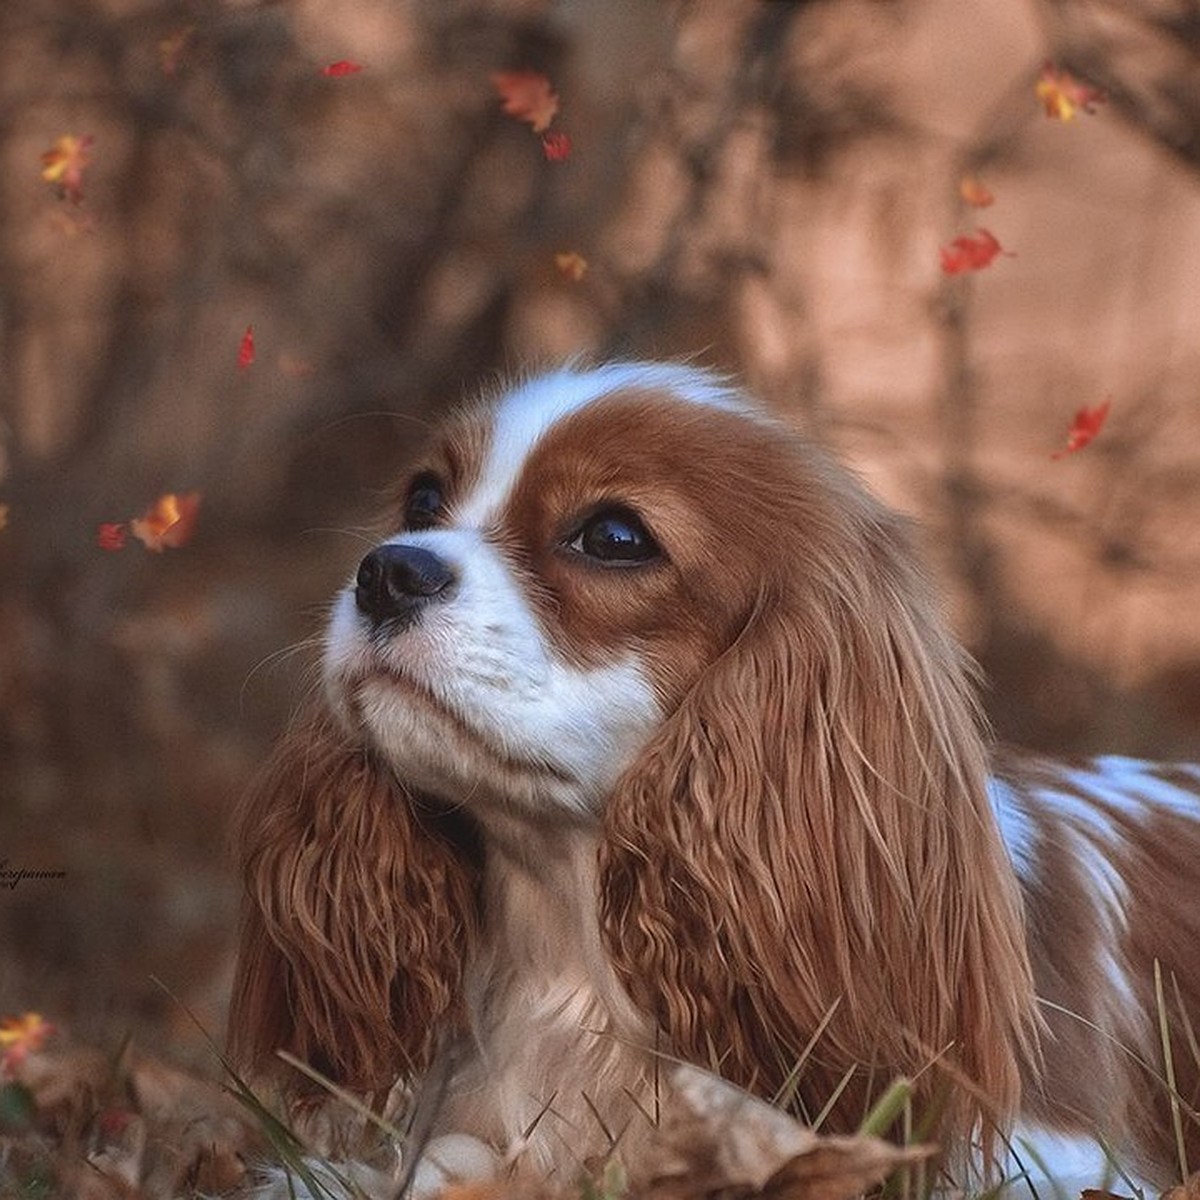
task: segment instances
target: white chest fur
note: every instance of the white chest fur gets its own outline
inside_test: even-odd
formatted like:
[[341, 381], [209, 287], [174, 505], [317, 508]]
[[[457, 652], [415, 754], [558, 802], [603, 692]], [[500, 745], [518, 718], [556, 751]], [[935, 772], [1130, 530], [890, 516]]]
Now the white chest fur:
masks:
[[660, 1101], [660, 1074], [652, 1023], [633, 1007], [619, 983], [601, 943], [596, 904], [596, 837], [594, 831], [577, 829], [490, 840], [484, 906], [487, 917], [482, 950], [469, 969], [466, 992], [473, 1036], [454, 1050], [458, 1062], [433, 1126], [438, 1131], [470, 1130], [528, 1166], [575, 1175], [589, 1157], [606, 1153], [617, 1138], [624, 1149], [652, 1126]]

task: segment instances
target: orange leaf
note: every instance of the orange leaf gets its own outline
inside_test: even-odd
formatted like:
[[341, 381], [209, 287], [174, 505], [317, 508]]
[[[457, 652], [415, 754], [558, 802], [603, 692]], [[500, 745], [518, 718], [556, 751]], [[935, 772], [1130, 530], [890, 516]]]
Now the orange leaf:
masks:
[[493, 73], [491, 81], [502, 102], [503, 110], [506, 114], [531, 125], [535, 133], [543, 133], [550, 125], [558, 110], [558, 98], [545, 75], [539, 72], [525, 70]]
[[8, 504], [0, 503], [0, 532], [7, 527], [8, 523], [10, 509]]
[[201, 498], [197, 491], [180, 495], [169, 493], [161, 496], [143, 516], [130, 522], [131, 531], [150, 551], [159, 552], [167, 548], [179, 548], [190, 540], [194, 532]]
[[1042, 103], [1046, 116], [1066, 122], [1073, 120], [1077, 111], [1081, 110], [1089, 114], [1094, 114], [1096, 105], [1105, 101], [1107, 97], [1103, 91], [1077, 80], [1068, 72], [1048, 63], [1044, 67], [1035, 86], [1036, 95]]
[[1107, 399], [1095, 408], [1081, 407], [1076, 413], [1069, 431], [1065, 447], [1055, 452], [1050, 456], [1052, 460], [1058, 460], [1087, 446], [1098, 435], [1105, 423], [1111, 407], [1111, 399]]
[[254, 363], [256, 353], [253, 326], [252, 324], [247, 327], [240, 340], [237, 357], [237, 366], [239, 370], [245, 370]]
[[10, 1073], [22, 1064], [29, 1053], [40, 1051], [49, 1037], [56, 1032], [54, 1026], [47, 1022], [37, 1012], [28, 1012], [20, 1017], [6, 1017], [0, 1024], [0, 1049], [4, 1050], [0, 1058], [0, 1069]]
[[41, 155], [43, 180], [57, 186], [60, 196], [74, 204], [83, 200], [82, 184], [84, 171], [90, 160], [89, 150], [94, 141], [92, 134], [79, 137], [68, 134], [58, 138], [52, 147]]
[[548, 161], [563, 161], [571, 154], [572, 143], [568, 134], [560, 132], [544, 134], [542, 140], [542, 146], [545, 157]]
[[965, 177], [961, 180], [959, 189], [962, 200], [970, 206], [980, 208], [991, 206], [994, 202], [994, 195], [987, 187], [974, 177]]
[[959, 236], [948, 245], [940, 248], [941, 268], [944, 273], [951, 275], [987, 268], [999, 254], [1012, 254], [1003, 250], [997, 239], [987, 230], [981, 228], [976, 230], [975, 236]]
[[359, 73], [363, 70], [363, 66], [355, 61], [347, 60], [338, 60], [321, 68], [320, 75], [329, 78], [340, 78]]
[[567, 278], [575, 282], [581, 281], [586, 273], [589, 265], [585, 259], [575, 251], [555, 254], [555, 264], [558, 270]]
[[124, 523], [105, 522], [100, 524], [97, 529], [96, 542], [101, 549], [108, 551], [118, 551], [124, 548], [127, 532]]

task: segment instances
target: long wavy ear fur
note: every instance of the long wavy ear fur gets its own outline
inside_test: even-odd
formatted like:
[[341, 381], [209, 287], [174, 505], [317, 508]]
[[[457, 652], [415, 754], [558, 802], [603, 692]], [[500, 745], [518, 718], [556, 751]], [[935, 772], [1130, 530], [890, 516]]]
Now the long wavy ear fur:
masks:
[[365, 1091], [390, 1087], [399, 1076], [425, 1068], [439, 1034], [451, 1031], [461, 1018], [461, 975], [477, 922], [476, 868], [470, 853], [437, 813], [425, 811], [364, 748], [349, 741], [326, 719], [315, 719], [282, 740], [248, 798], [241, 818], [239, 845], [245, 889], [228, 1039], [233, 1060], [252, 1069], [269, 1067], [275, 1051], [283, 1048], [350, 1087]]
[[896, 519], [843, 477], [836, 479], [846, 520], [791, 525], [791, 546], [773, 528], [774, 554], [787, 565], [768, 576], [743, 632], [686, 697], [610, 800], [601, 858], [601, 919], [607, 946], [634, 1000], [656, 1015], [675, 1052], [768, 1096], [784, 1083], [822, 1019], [834, 1012], [800, 1074], [799, 1098], [811, 1116], [819, 1112], [852, 1065], [856, 1071], [829, 1120], [834, 1127], [857, 1127], [872, 1097], [898, 1073], [917, 1077], [917, 1111], [942, 1112], [942, 1134], [987, 1131], [1014, 1111], [1019, 1097], [1019, 1066], [1034, 1050], [1034, 1002], [1017, 889], [986, 795], [986, 759], [963, 657], [944, 630]]

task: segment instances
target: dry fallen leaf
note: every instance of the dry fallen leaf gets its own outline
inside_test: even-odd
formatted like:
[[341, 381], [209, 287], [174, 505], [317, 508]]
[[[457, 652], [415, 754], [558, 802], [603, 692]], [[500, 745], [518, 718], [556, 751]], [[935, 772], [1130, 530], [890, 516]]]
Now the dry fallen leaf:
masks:
[[897, 1147], [874, 1137], [836, 1137], [819, 1135], [775, 1108], [707, 1072], [685, 1065], [671, 1074], [671, 1104], [660, 1133], [637, 1168], [639, 1184], [630, 1191], [649, 1200], [694, 1200], [696, 1196], [752, 1193], [780, 1200], [848, 1200], [877, 1184], [900, 1167], [933, 1157], [935, 1146]]
[[79, 1147], [63, 1135], [54, 1164], [58, 1187], [54, 1193], [86, 1200], [139, 1197], [225, 1194], [245, 1182], [247, 1160], [264, 1154], [257, 1122], [215, 1083], [183, 1072], [127, 1047], [115, 1062], [112, 1054], [78, 1046], [50, 1049], [25, 1059], [16, 1073], [17, 1084], [33, 1106], [33, 1116], [42, 1127], [62, 1131], [87, 1129], [87, 1148]]
[[[1162, 1200], [1200, 1200], [1200, 1170], [1189, 1175], [1183, 1183], [1175, 1186], [1163, 1194]], [[1085, 1191], [1084, 1196], [1086, 1200], [1090, 1200]]]

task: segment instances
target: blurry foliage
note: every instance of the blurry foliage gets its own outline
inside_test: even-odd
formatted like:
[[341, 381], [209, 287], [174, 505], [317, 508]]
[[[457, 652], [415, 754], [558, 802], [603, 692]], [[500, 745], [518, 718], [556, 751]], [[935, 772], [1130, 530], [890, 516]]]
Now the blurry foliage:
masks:
[[[844, 452], [889, 499], [919, 516], [958, 625], [990, 674], [989, 707], [1002, 735], [1047, 749], [1200, 754], [1200, 428], [1200, 190], [1200, 17], [1184, 0], [988, 4], [988, 0], [662, 3], [525, 0], [22, 0], [0, 10], [0, 499], [9, 516], [0, 534], [0, 859], [69, 874], [0, 894], [0, 1010], [36, 1006], [84, 1032], [186, 1040], [186, 1023], [148, 978], [156, 972], [216, 1030], [228, 982], [236, 897], [224, 843], [229, 808], [270, 739], [313, 684], [310, 647], [326, 601], [362, 553], [396, 470], [434, 415], [506, 373], [569, 354], [688, 356], [738, 372], [763, 398]], [[96, 526], [143, 512], [164, 491], [204, 495], [194, 540], [162, 555], [98, 549]], [[506, 69], [543, 71], [557, 89], [570, 155], [551, 162], [529, 128], [503, 115], [490, 76]], [[997, 196], [986, 222], [1016, 255], [967, 280], [940, 273], [937, 248], [975, 226], [958, 188], [970, 172]], [[1043, 117], [1033, 87], [1046, 59], [1105, 90], [1108, 105], [1068, 127]], [[41, 155], [66, 133], [94, 138], [78, 204], [41, 178]], [[1112, 395], [1112, 417], [1091, 447], [1052, 465], [1075, 411]], [[239, 343], [253, 324], [255, 360], [238, 369]], [[566, 253], [588, 262], [580, 280], [554, 265]], [[333, 62], [361, 62], [362, 71], [321, 73]]]

